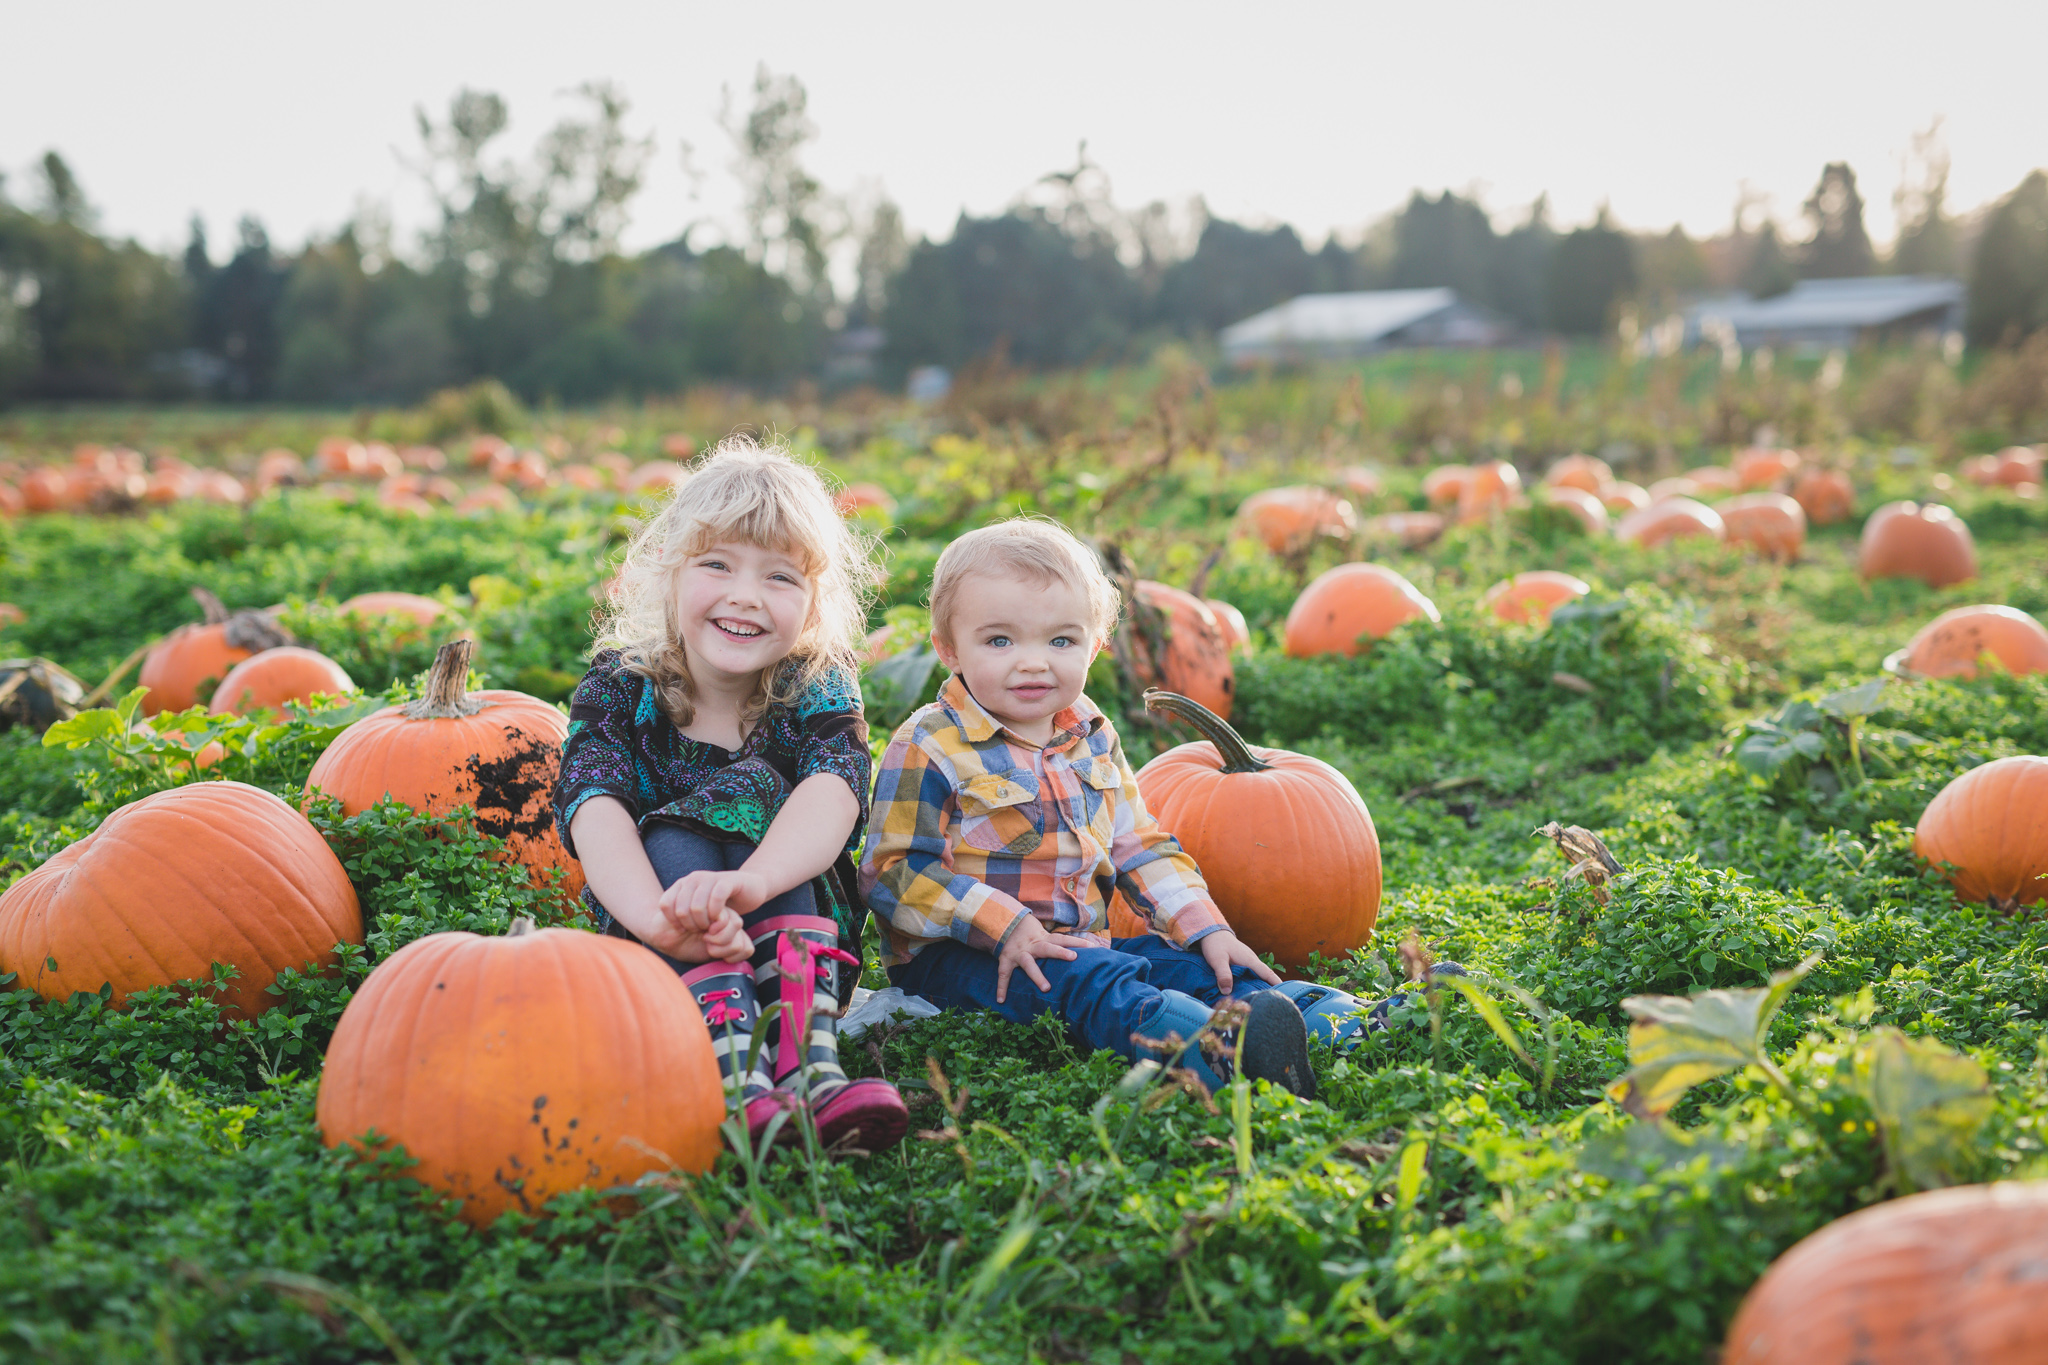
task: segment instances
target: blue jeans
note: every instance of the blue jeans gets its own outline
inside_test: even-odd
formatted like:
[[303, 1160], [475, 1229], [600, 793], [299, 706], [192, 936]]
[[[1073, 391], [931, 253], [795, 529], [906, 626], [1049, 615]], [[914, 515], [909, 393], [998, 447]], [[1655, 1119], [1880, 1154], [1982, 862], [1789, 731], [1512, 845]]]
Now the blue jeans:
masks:
[[[996, 1001], [997, 956], [957, 942], [937, 942], [924, 947], [907, 963], [889, 968], [891, 983], [944, 1009], [987, 1009], [1015, 1022], [1027, 1022], [1050, 1011], [1065, 1021], [1076, 1040], [1090, 1049], [1108, 1049], [1135, 1059], [1132, 1033], [1145, 1033], [1165, 990], [1178, 990], [1211, 1005], [1219, 999], [1214, 972], [1199, 952], [1182, 949], [1154, 934], [1112, 940], [1110, 947], [1078, 949], [1072, 962], [1056, 958], [1036, 959], [1052, 989], [1042, 992], [1021, 968], [1012, 973], [1005, 1003]], [[1273, 987], [1244, 967], [1235, 967], [1233, 999]]]
[[[642, 829], [643, 848], [661, 885], [666, 888], [694, 871], [737, 871], [756, 850], [756, 846], [742, 841], [728, 842], [717, 841], [678, 825], [657, 820]], [[807, 881], [769, 900], [749, 916], [765, 918], [782, 915], [816, 916], [816, 899], [811, 885]], [[649, 947], [680, 975], [702, 964], [685, 963]], [[607, 916], [606, 934], [638, 941], [624, 926]]]

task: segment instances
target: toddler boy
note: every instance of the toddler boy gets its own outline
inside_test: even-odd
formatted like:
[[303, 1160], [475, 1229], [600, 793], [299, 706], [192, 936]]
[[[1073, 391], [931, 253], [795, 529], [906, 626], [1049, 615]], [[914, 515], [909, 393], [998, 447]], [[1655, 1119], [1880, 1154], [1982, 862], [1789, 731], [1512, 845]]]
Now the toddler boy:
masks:
[[[1223, 998], [1246, 1002], [1239, 1053], [1245, 1073], [1309, 1098], [1315, 1093], [1301, 1012], [1276, 989], [1278, 978], [1228, 927], [1191, 856], [1147, 813], [1114, 728], [1082, 693], [1088, 667], [1115, 627], [1119, 599], [1091, 550], [1054, 522], [1025, 518], [975, 530], [948, 545], [934, 570], [931, 599], [934, 646], [951, 673], [938, 701], [916, 711], [894, 735], [880, 765], [859, 885], [887, 940], [886, 968], [894, 984], [945, 1009], [989, 1009], [1020, 1023], [1050, 1010], [1087, 1046], [1137, 1057], [1133, 1036], [1192, 1038]], [[1107, 901], [1117, 889], [1155, 932], [1113, 941], [1106, 932]], [[1180, 1060], [1215, 1089], [1227, 1076], [1190, 1048]]]

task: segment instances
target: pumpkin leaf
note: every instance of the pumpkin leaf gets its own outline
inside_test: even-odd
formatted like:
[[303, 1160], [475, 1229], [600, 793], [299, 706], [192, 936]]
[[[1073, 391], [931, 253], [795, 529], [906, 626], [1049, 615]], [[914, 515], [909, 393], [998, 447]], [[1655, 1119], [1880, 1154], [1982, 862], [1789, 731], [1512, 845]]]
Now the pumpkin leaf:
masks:
[[75, 750], [99, 740], [108, 739], [123, 732], [126, 727], [121, 717], [111, 708], [98, 708], [81, 712], [72, 718], [54, 723], [44, 733], [42, 742], [45, 747], [63, 747]]
[[1836, 692], [1820, 699], [1817, 704], [1819, 709], [1838, 719], [1867, 716], [1882, 708], [1882, 698], [1888, 679], [1881, 677], [1862, 684]]
[[1632, 1069], [1609, 1091], [1612, 1098], [1637, 1118], [1661, 1118], [1693, 1085], [1748, 1065], [1758, 1065], [1775, 1072], [1763, 1047], [1770, 1023], [1794, 988], [1820, 960], [1817, 953], [1786, 972], [1775, 973], [1767, 987], [1709, 990], [1690, 997], [1636, 996], [1623, 1000], [1623, 1008], [1632, 1018], [1628, 1043]]
[[1739, 765], [1748, 771], [1767, 778], [1773, 776], [1788, 762], [1795, 758], [1818, 759], [1824, 755], [1825, 745], [1822, 735], [1811, 729], [1790, 730], [1765, 722], [1752, 722], [1753, 731], [1737, 748], [1735, 756]]
[[1935, 1039], [1910, 1037], [1895, 1028], [1881, 1028], [1858, 1050], [1858, 1075], [1867, 1098], [1883, 1132], [1886, 1154], [1907, 1191], [1963, 1183], [1965, 1178], [1957, 1158], [1971, 1151], [1973, 1139], [1995, 1105], [1985, 1071], [1975, 1060], [1946, 1048]]
[[1576, 1160], [1580, 1169], [1619, 1184], [1638, 1182], [1661, 1171], [1683, 1167], [1704, 1158], [1708, 1172], [1734, 1167], [1748, 1152], [1745, 1146], [1690, 1133], [1664, 1121], [1629, 1124], [1587, 1139]]
[[862, 681], [864, 708], [872, 725], [883, 731], [893, 731], [923, 702], [934, 672], [941, 665], [937, 653], [927, 640], [872, 665], [865, 670]]

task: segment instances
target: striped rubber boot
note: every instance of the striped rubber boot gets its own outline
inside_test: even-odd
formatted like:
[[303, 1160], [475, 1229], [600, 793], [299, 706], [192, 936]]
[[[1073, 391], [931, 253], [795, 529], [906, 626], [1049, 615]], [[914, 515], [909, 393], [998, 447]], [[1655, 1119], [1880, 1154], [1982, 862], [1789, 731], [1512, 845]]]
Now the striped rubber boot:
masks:
[[[707, 1025], [725, 1090], [738, 1100], [751, 1140], [757, 1147], [764, 1131], [776, 1115], [795, 1110], [794, 1097], [776, 1088], [772, 1075], [773, 1049], [760, 1026], [761, 1014], [750, 964], [711, 961], [682, 975], [682, 981], [696, 1000]], [[791, 1142], [798, 1135], [795, 1123], [786, 1121], [776, 1136], [779, 1142]]]
[[836, 922], [818, 916], [772, 915], [746, 924], [755, 946], [752, 962], [756, 994], [764, 1012], [779, 1002], [784, 1006], [776, 1023], [773, 1071], [777, 1091], [807, 1099], [822, 1143], [828, 1148], [843, 1144], [872, 1153], [896, 1144], [907, 1130], [908, 1112], [895, 1086], [880, 1079], [849, 1080], [840, 1066], [837, 1047], [838, 985], [841, 965], [859, 966], [857, 960], [839, 948]]

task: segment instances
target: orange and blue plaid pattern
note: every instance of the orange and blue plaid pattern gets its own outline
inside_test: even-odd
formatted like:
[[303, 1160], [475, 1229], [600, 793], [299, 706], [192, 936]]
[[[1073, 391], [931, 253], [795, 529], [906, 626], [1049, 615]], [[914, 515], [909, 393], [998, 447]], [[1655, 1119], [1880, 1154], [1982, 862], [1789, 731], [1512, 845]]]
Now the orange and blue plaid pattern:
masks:
[[1116, 733], [1106, 717], [1084, 697], [1054, 718], [1055, 734], [1042, 748], [1001, 728], [955, 676], [946, 683], [939, 700], [915, 712], [894, 735], [880, 763], [859, 879], [861, 893], [887, 938], [887, 964], [901, 964], [927, 944], [951, 938], [994, 953], [1028, 913], [1054, 931], [1089, 934], [1107, 944], [1107, 904], [1115, 889], [1161, 936], [1184, 948], [1226, 924], [1191, 856], [1148, 814]]

